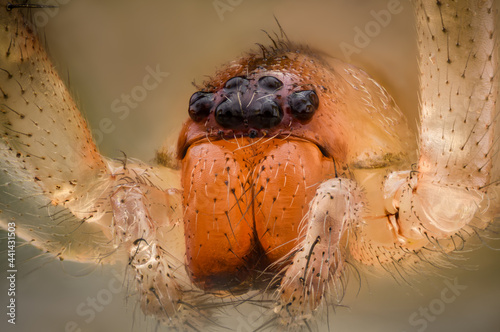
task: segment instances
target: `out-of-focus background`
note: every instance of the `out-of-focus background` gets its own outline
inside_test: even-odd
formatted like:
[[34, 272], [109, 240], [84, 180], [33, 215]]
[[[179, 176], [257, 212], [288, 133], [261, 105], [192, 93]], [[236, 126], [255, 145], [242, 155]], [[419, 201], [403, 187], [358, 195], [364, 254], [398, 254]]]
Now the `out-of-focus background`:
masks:
[[[260, 43], [270, 43], [263, 30], [271, 34], [278, 32], [277, 19], [290, 39], [310, 46], [324, 53], [359, 65], [383, 83], [409, 118], [412, 128], [416, 130], [417, 84], [416, 46], [410, 2], [403, 0], [347, 0], [279, 1], [251, 0], [175, 1], [89, 0], [85, 1], [53, 0], [60, 8], [33, 11], [35, 22], [44, 32], [50, 54], [62, 76], [67, 80], [88, 121], [103, 154], [119, 158], [123, 150], [128, 156], [150, 161], [155, 152], [168, 137], [172, 143], [176, 131], [187, 116], [187, 101], [196, 88], [190, 83], [200, 83], [222, 65]], [[331, 330], [338, 332], [377, 331], [434, 331], [439, 332], [500, 331], [500, 252], [483, 248], [463, 256], [468, 259], [458, 263], [464, 268], [436, 272], [452, 279], [447, 284], [442, 276], [418, 276], [410, 281], [414, 287], [395, 282], [388, 274], [376, 277], [363, 273], [359, 295], [358, 282], [354, 277], [343, 307], [337, 308], [335, 315], [330, 315]], [[127, 298], [127, 291], [116, 293], [116, 286], [124, 280], [110, 271], [124, 272], [122, 267], [95, 267], [36, 258], [37, 251], [22, 247], [19, 251], [23, 261], [19, 267], [17, 323], [15, 327], [6, 324], [5, 309], [0, 310], [0, 331], [154, 331], [154, 323], [144, 321], [135, 300]], [[251, 332], [260, 325], [259, 315], [251, 310], [231, 323], [230, 330]], [[152, 72], [157, 72], [157, 86], [147, 90], [143, 79]], [[8, 292], [6, 278], [0, 279], [0, 299]], [[2, 272], [6, 263], [5, 255], [0, 255]], [[444, 291], [448, 297], [455, 294], [452, 302], [441, 297]], [[97, 301], [95, 306], [90, 305], [93, 298]], [[381, 10], [392, 14], [383, 16]]]

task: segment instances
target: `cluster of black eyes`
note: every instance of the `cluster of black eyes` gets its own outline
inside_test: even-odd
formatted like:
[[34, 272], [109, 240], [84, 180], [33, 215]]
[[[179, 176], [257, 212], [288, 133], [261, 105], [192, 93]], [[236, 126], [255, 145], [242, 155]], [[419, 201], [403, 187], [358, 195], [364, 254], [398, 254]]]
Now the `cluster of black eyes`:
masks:
[[[226, 82], [223, 91], [222, 100], [215, 106], [215, 93], [199, 91], [192, 95], [189, 104], [189, 114], [192, 120], [196, 122], [204, 121], [213, 110], [216, 122], [223, 127], [230, 129], [244, 128], [269, 129], [279, 124], [284, 116], [283, 111], [278, 100], [284, 92], [279, 91], [283, 88], [283, 83], [278, 79], [272, 76], [264, 76], [259, 79], [256, 87], [252, 87], [249, 80], [243, 77], [233, 77]], [[312, 90], [303, 90], [291, 93], [286, 100], [290, 108], [292, 116], [300, 120], [306, 121], [311, 119], [320, 104], [317, 94]]]

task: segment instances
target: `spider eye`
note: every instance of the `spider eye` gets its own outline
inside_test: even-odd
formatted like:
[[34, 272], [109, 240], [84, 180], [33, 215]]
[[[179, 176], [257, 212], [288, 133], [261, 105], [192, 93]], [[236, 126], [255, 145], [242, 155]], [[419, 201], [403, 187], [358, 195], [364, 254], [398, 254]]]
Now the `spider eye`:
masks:
[[289, 98], [289, 103], [292, 113], [294, 117], [300, 120], [310, 120], [319, 106], [319, 99], [315, 91], [311, 90], [306, 90], [304, 91], [299, 91], [292, 94]]
[[224, 89], [228, 92], [238, 92], [242, 93], [246, 92], [247, 89], [250, 83], [249, 80], [243, 77], [233, 77], [227, 81], [224, 87]]
[[214, 104], [213, 97], [213, 93], [210, 93], [199, 91], [193, 94], [190, 99], [189, 106], [189, 115], [193, 121], [198, 122], [203, 120], [209, 115], [210, 111]]
[[244, 123], [243, 115], [241, 109], [235, 103], [230, 100], [226, 100], [217, 106], [215, 113], [215, 119], [222, 127], [227, 128], [236, 128], [240, 126]]
[[266, 128], [267, 129], [272, 128], [280, 123], [283, 117], [283, 113], [279, 105], [275, 101], [271, 100], [267, 100], [262, 103], [255, 104], [249, 111], [248, 123], [252, 127], [260, 129]]
[[280, 89], [284, 85], [283, 84], [280, 80], [275, 77], [271, 76], [263, 76], [265, 77], [261, 77], [258, 81], [258, 85], [264, 89], [266, 90], [275, 91]]

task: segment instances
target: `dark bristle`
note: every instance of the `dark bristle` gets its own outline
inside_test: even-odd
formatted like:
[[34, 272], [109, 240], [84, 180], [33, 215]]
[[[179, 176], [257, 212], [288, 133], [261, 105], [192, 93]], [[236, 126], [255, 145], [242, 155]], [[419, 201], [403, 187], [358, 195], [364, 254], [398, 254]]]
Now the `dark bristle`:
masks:
[[265, 45], [257, 42], [258, 49], [251, 50], [239, 58], [231, 62], [231, 65], [238, 64], [240, 65], [236, 73], [231, 73], [232, 76], [227, 76], [227, 64], [223, 66], [213, 75], [203, 82], [202, 86], [195, 85], [199, 91], [212, 91], [221, 87], [221, 84], [231, 77], [244, 75], [259, 69], [267, 70], [276, 65], [285, 61], [292, 65], [294, 60], [292, 54], [300, 54], [305, 55], [322, 65], [329, 67], [328, 63], [324, 59], [322, 52], [310, 49], [307, 45], [291, 42], [277, 19], [275, 18], [278, 30], [271, 33], [265, 30], [262, 30], [269, 40], [269, 44]]
[[14, 9], [31, 9], [50, 8], [58, 8], [58, 6], [54, 5], [39, 4], [31, 3], [7, 3], [6, 9], [9, 11], [13, 10]]

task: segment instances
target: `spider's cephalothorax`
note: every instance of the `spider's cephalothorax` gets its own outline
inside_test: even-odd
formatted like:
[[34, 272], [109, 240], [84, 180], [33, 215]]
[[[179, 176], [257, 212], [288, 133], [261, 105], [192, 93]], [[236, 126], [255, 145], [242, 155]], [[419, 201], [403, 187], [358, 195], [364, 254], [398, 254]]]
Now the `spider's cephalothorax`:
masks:
[[[406, 122], [387, 93], [361, 70], [339, 61], [334, 61], [332, 66], [303, 48], [281, 42], [282, 48], [262, 55], [252, 54], [231, 63], [205, 84], [205, 89], [193, 94], [189, 102], [189, 119], [183, 127], [178, 144], [178, 155], [182, 162], [182, 177], [187, 264], [192, 282], [206, 290], [226, 290], [234, 293], [236, 288], [247, 289], [283, 269], [290, 261], [305, 235], [305, 225], [301, 223], [308, 212], [319, 185], [329, 179], [339, 178], [352, 179], [357, 169], [369, 168], [376, 169], [403, 164], [411, 150], [406, 142], [410, 142]], [[334, 225], [341, 232], [330, 239], [330, 245], [337, 247], [343, 236], [344, 227]], [[321, 275], [321, 283], [328, 279], [329, 272], [325, 270]], [[389, 120], [398, 130], [392, 131], [388, 129]], [[334, 266], [331, 271], [341, 271], [340, 266]], [[361, 121], [365, 121], [361, 127], [355, 127]], [[332, 262], [337, 259], [332, 251]], [[370, 99], [376, 102], [367, 104]]]

